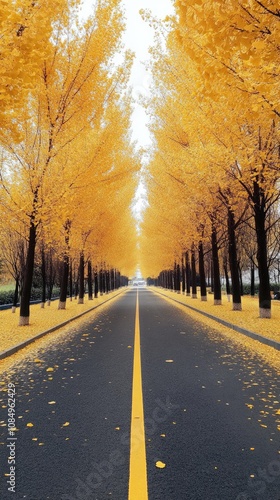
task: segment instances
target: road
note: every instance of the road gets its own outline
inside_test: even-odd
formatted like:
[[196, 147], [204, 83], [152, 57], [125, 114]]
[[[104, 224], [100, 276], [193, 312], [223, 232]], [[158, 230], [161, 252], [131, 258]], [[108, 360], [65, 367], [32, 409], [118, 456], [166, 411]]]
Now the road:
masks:
[[[0, 429], [1, 469], [0, 499], [57, 500], [147, 500], [280, 500], [279, 391], [279, 378], [274, 370], [236, 344], [227, 342], [221, 335], [195, 320], [175, 305], [147, 289], [131, 290], [69, 329], [69, 333], [56, 343], [50, 341], [49, 347], [39, 348], [37, 354], [28, 357], [9, 375], [2, 378]], [[7, 420], [8, 391], [14, 384], [16, 391], [16, 431], [14, 436], [8, 435]], [[16, 493], [7, 490], [12, 487], [13, 471], [8, 463], [9, 455], [15, 462]], [[137, 309], [140, 318], [137, 328]], [[145, 439], [140, 438], [143, 430]], [[145, 417], [142, 423], [142, 409]]]

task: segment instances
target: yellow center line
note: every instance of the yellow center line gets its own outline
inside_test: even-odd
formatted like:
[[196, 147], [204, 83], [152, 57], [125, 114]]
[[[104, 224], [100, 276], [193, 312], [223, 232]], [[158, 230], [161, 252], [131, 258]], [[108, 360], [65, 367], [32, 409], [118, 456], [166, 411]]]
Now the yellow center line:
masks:
[[140, 336], [139, 305], [138, 289], [137, 291], [136, 306], [135, 329], [134, 349], [133, 372], [132, 401], [131, 431], [130, 444], [130, 461], [129, 484], [129, 500], [148, 500], [147, 472], [146, 459], [146, 448], [145, 441], [144, 418], [142, 384], [141, 363]]

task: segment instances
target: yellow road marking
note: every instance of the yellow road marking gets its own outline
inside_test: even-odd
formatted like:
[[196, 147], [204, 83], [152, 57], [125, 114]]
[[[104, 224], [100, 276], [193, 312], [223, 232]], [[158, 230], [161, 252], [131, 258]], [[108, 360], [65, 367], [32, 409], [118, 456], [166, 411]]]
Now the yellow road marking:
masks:
[[145, 440], [144, 419], [143, 400], [142, 385], [141, 362], [140, 337], [139, 304], [138, 289], [137, 291], [136, 306], [135, 329], [134, 349], [133, 372], [132, 401], [131, 431], [130, 444], [130, 461], [129, 484], [129, 500], [148, 500], [147, 472], [146, 461], [146, 449]]

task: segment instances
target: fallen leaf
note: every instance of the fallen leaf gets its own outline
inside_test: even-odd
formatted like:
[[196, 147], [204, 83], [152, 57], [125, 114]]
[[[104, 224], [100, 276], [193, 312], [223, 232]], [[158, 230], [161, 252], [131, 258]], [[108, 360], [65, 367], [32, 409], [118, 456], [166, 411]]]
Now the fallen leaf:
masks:
[[33, 423], [27, 423], [26, 426], [29, 427], [33, 427], [34, 426]]
[[156, 463], [156, 467], [159, 468], [165, 468], [166, 466], [166, 464], [160, 461], [157, 461]]

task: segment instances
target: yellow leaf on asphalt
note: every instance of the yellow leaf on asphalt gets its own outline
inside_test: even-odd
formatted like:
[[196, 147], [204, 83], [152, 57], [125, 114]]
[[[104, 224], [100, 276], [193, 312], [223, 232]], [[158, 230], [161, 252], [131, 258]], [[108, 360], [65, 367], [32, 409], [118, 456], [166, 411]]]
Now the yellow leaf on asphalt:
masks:
[[47, 403], [50, 405], [56, 404], [56, 402], [55, 401], [51, 401]]
[[166, 466], [166, 464], [160, 461], [157, 461], [156, 463], [156, 467], [159, 468], [165, 468]]
[[31, 423], [27, 423], [26, 426], [28, 427], [32, 427], [35, 426]]
[[45, 370], [48, 372], [53, 372], [54, 370], [54, 368], [50, 367], [49, 367]]
[[69, 426], [71, 424], [69, 422], [65, 422], [62, 426], [63, 427]]

